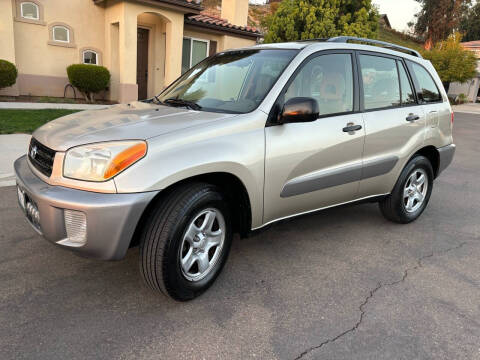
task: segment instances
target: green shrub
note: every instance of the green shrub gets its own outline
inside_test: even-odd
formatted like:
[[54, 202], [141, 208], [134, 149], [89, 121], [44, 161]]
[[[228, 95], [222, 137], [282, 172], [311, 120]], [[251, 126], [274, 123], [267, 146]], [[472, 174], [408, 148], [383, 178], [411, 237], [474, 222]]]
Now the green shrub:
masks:
[[94, 102], [94, 94], [106, 89], [108, 87], [111, 75], [106, 67], [84, 64], [74, 64], [67, 67], [67, 72], [70, 83], [84, 94], [87, 102]]
[[11, 86], [15, 84], [18, 73], [16, 66], [12, 63], [8, 61], [4, 60], [0, 60], [0, 89], [5, 88]]

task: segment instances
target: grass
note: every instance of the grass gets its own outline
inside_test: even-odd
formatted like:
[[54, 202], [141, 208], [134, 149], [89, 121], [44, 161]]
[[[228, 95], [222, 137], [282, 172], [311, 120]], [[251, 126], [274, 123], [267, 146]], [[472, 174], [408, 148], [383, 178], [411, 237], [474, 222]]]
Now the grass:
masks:
[[412, 37], [394, 30], [388, 29], [380, 25], [378, 33], [378, 40], [384, 41], [396, 44], [402, 46], [414, 49], [414, 50], [421, 51], [423, 50], [422, 42], [419, 41]]
[[57, 118], [77, 112], [79, 110], [51, 109], [29, 110], [0, 109], [0, 134], [25, 133], [31, 133], [40, 126], [48, 122]]

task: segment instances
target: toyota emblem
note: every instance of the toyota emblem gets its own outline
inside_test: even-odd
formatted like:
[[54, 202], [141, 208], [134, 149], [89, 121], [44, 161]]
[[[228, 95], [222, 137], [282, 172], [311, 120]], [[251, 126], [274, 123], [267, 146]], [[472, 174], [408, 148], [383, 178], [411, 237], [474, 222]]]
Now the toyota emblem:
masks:
[[33, 160], [36, 157], [37, 153], [37, 146], [33, 146], [30, 151], [30, 155]]

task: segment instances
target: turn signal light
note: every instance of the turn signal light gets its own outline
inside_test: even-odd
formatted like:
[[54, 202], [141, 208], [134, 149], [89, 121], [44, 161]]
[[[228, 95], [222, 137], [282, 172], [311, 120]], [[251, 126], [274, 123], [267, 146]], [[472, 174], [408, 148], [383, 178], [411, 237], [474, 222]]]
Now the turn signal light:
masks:
[[118, 154], [111, 162], [104, 174], [104, 179], [108, 179], [114, 176], [139, 160], [144, 157], [147, 151], [147, 147], [146, 143], [142, 142], [134, 145], [126, 149]]

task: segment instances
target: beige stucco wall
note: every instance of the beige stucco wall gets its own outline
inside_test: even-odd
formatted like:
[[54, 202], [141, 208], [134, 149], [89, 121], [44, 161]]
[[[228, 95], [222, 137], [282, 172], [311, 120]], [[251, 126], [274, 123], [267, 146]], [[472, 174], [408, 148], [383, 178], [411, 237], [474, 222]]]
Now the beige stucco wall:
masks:
[[[0, 0], [0, 58], [15, 62], [20, 74], [15, 87], [2, 90], [0, 94], [54, 96], [63, 96], [64, 87], [68, 82], [66, 67], [72, 64], [81, 62], [81, 49], [91, 48], [100, 52], [102, 64], [108, 68], [112, 75], [110, 91], [106, 96], [113, 100], [128, 102], [137, 98], [138, 88], [136, 83], [137, 51], [137, 26], [149, 28], [149, 59], [148, 96], [156, 94], [173, 81], [181, 74], [182, 42], [183, 35], [217, 42], [217, 51], [233, 48], [255, 45], [255, 40], [235, 36], [225, 35], [195, 27], [187, 27], [184, 32], [184, 13], [175, 9], [157, 7], [143, 3], [115, 0], [107, 0], [103, 6], [96, 5], [90, 0], [33, 0], [42, 5], [42, 22], [17, 21], [17, 0]], [[72, 43], [67, 46], [52, 45], [50, 27], [58, 23], [64, 23], [72, 29]]]
[[[18, 81], [21, 94], [25, 95], [32, 94], [36, 95], [40, 94], [50, 96], [63, 96], [63, 86], [68, 83], [66, 67], [72, 64], [80, 62], [80, 49], [90, 47], [102, 50], [105, 46], [104, 41], [104, 10], [96, 5], [92, 1], [78, 0], [69, 0], [67, 1], [42, 1], [44, 8], [44, 20], [46, 24], [38, 24], [14, 21], [15, 51], [16, 64], [19, 72], [19, 77]], [[60, 22], [64, 23], [71, 27], [73, 32], [73, 42], [72, 47], [55, 46], [49, 44], [49, 25]], [[47, 81], [51, 81], [56, 86], [44, 86]], [[77, 16], [77, 14], [88, 14], [88, 16]]]
[[[13, 13], [12, 2], [5, 0], [1, 0], [2, 2], [0, 12], [0, 59], [6, 60], [16, 64], [15, 51], [15, 39], [14, 34]], [[17, 84], [9, 88], [0, 90], [0, 95], [10, 95], [17, 96], [19, 93]]]

